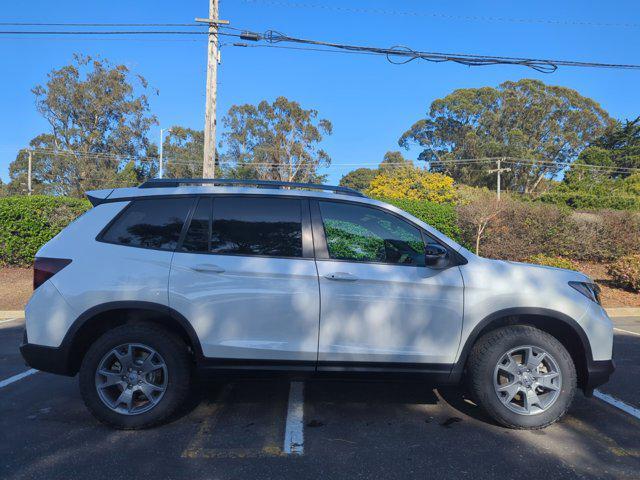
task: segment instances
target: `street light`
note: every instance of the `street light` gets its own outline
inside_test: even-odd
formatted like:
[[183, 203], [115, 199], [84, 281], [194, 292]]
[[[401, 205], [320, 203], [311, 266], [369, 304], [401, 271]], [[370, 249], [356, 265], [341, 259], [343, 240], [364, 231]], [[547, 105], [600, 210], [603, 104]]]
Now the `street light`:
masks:
[[163, 136], [165, 131], [169, 132], [170, 133], [171, 132], [171, 128], [164, 128], [166, 129], [161, 128], [160, 131], [160, 136], [159, 157], [159, 178], [163, 178]]

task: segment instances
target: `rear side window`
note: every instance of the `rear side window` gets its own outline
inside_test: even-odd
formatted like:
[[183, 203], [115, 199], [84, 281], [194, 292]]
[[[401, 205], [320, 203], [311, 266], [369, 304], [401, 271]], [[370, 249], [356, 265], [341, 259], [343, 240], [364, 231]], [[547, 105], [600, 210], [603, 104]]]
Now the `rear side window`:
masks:
[[166, 199], [143, 199], [135, 200], [115, 221], [102, 236], [101, 240], [107, 242], [130, 246], [168, 250], [172, 250], [176, 248], [183, 225], [189, 209], [193, 202], [192, 198], [168, 198]]
[[199, 199], [198, 204], [190, 222], [189, 228], [182, 244], [182, 250], [186, 252], [208, 252], [211, 235], [211, 198], [204, 197]]
[[302, 257], [302, 236], [301, 203], [298, 199], [234, 197], [218, 197], [213, 200], [213, 217], [209, 249], [209, 253], [220, 254], [253, 255], [287, 257]]

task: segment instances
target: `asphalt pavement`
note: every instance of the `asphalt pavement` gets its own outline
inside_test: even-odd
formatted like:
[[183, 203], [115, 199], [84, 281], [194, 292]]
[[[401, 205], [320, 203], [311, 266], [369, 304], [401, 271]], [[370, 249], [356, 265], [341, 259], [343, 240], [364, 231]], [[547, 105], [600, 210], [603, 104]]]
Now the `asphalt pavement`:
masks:
[[[640, 420], [599, 398], [585, 398], [580, 392], [569, 414], [561, 422], [541, 431], [513, 431], [494, 424], [456, 388], [438, 388], [420, 383], [387, 383], [311, 380], [292, 390], [289, 380], [201, 380], [196, 385], [188, 406], [169, 424], [147, 431], [127, 432], [113, 430], [98, 423], [82, 405], [76, 379], [38, 372], [0, 387], [0, 478], [13, 479], [41, 478], [52, 479], [91, 478], [233, 479], [318, 478], [329, 479], [354, 478], [397, 479], [420, 478], [545, 478], [640, 478]], [[616, 318], [615, 359], [618, 367], [611, 381], [599, 390], [608, 396], [638, 408], [640, 396], [640, 317]], [[22, 336], [23, 320], [0, 323], [0, 382], [29, 370], [22, 361], [17, 348]], [[287, 453], [287, 440], [298, 419], [302, 421], [296, 446], [301, 454]], [[295, 420], [294, 389], [299, 395], [301, 417]]]

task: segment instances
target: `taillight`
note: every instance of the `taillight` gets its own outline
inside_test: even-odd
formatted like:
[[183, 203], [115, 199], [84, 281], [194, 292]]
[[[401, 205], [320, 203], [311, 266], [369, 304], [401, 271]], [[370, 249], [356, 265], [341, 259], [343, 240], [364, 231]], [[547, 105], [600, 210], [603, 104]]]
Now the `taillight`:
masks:
[[40, 257], [36, 257], [34, 261], [34, 267], [33, 288], [36, 289], [66, 266], [71, 263], [70, 259]]

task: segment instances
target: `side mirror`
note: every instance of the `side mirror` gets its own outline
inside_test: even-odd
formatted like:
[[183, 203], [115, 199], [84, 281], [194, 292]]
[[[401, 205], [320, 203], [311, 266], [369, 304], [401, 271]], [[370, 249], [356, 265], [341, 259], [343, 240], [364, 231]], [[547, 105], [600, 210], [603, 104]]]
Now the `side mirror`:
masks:
[[428, 244], [425, 248], [425, 266], [433, 268], [445, 268], [449, 263], [449, 257], [447, 249], [437, 244]]

